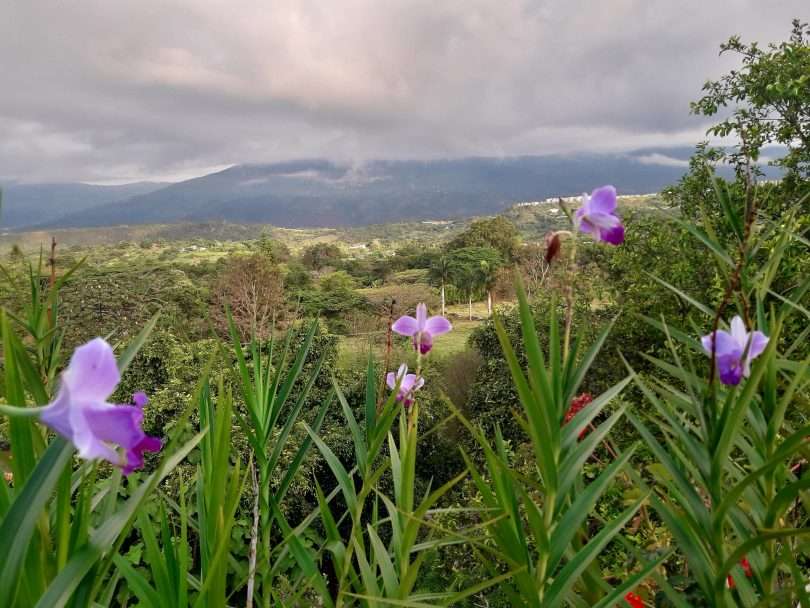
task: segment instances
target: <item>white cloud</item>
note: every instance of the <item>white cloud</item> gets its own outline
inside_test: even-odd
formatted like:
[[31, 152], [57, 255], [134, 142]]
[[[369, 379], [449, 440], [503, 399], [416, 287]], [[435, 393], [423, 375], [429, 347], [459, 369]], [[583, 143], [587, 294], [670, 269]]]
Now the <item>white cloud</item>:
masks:
[[644, 164], [648, 164], [678, 167], [688, 167], [689, 163], [688, 160], [675, 158], [661, 153], [650, 153], [652, 154], [641, 155], [635, 159]]

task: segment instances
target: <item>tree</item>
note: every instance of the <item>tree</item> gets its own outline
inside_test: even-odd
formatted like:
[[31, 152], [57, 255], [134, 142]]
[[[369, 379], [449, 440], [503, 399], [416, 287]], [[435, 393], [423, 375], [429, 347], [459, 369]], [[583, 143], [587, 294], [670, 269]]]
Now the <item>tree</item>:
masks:
[[495, 262], [490, 260], [482, 259], [479, 265], [479, 269], [480, 283], [486, 291], [487, 295], [487, 304], [488, 316], [492, 315], [493, 300], [492, 291], [497, 281], [498, 275], [498, 271], [501, 266], [501, 262]]
[[456, 288], [467, 296], [469, 305], [469, 318], [472, 319], [472, 297], [483, 289], [492, 289], [488, 281], [490, 277], [503, 263], [503, 259], [498, 251], [490, 247], [465, 247], [451, 252], [447, 255], [448, 275]]
[[306, 248], [302, 255], [302, 261], [305, 266], [311, 270], [320, 271], [327, 267], [333, 266], [343, 258], [343, 253], [339, 246], [332, 243], [317, 243]]
[[263, 233], [257, 243], [256, 248], [270, 259], [276, 264], [285, 263], [289, 261], [291, 255], [289, 247], [285, 243], [271, 238], [265, 233]]
[[451, 240], [446, 247], [448, 251], [465, 248], [476, 247], [488, 247], [494, 249], [507, 261], [512, 261], [518, 246], [518, 232], [515, 226], [507, 219], [501, 216], [492, 218], [476, 220], [464, 231]]
[[346, 329], [342, 317], [345, 313], [365, 307], [365, 300], [357, 293], [355, 280], [343, 270], [325, 275], [320, 281], [317, 290], [309, 291], [304, 294], [303, 303], [307, 313], [313, 315], [322, 315], [327, 321], [332, 332], [337, 333]]
[[810, 169], [810, 26], [795, 19], [789, 41], [770, 45], [762, 50], [755, 42], [747, 45], [736, 35], [721, 45], [721, 53], [734, 53], [741, 56], [743, 67], [731, 71], [718, 80], [705, 82], [703, 97], [691, 105], [692, 113], [711, 117], [732, 108], [729, 116], [709, 129], [708, 134], [719, 136], [735, 136], [740, 142], [731, 153], [725, 154], [740, 172], [744, 171], [749, 163], [758, 161], [763, 147], [776, 144], [786, 148], [785, 155], [772, 163], [785, 169], [785, 184], [794, 191], [801, 181], [807, 180]]
[[540, 243], [528, 243], [519, 249], [516, 253], [515, 258], [516, 266], [523, 278], [527, 294], [531, 298], [536, 293], [546, 280], [549, 274], [552, 265], [546, 261], [546, 247]]
[[261, 340], [270, 336], [275, 322], [281, 319], [285, 311], [284, 288], [283, 276], [277, 267], [264, 254], [254, 254], [250, 256], [238, 256], [228, 260], [223, 269], [217, 277], [213, 289], [213, 318], [222, 332], [227, 331], [227, 319], [223, 311], [226, 305], [230, 308], [235, 323], [242, 336], [248, 336], [253, 330]]

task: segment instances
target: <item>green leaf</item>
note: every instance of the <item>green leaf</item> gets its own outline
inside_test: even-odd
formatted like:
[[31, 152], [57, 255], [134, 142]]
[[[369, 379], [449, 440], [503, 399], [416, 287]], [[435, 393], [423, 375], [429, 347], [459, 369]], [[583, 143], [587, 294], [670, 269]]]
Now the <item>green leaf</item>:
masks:
[[337, 382], [333, 376], [332, 381], [334, 390], [340, 403], [353, 440], [357, 462], [358, 469], [363, 475], [367, 470], [367, 448], [364, 435], [359, 426], [356, 419]]
[[21, 579], [21, 568], [38, 520], [42, 515], [48, 500], [52, 495], [65, 467], [69, 462], [74, 447], [63, 439], [58, 438], [50, 444], [3, 519], [0, 529], [0, 596], [13, 605], [17, 587]]
[[673, 552], [667, 552], [654, 561], [649, 562], [640, 570], [629, 577], [597, 603], [593, 608], [609, 608], [614, 605], [630, 591], [636, 587], [659, 566], [671, 556]]
[[323, 441], [312, 428], [304, 422], [301, 422], [318, 448], [332, 471], [340, 487], [347, 505], [351, 513], [355, 513], [357, 506], [357, 497], [353, 481], [340, 461], [334, 453]]
[[549, 608], [556, 608], [562, 605], [566, 595], [589, 565], [638, 510], [647, 498], [646, 494], [634, 504], [602, 528], [599, 533], [590, 540], [587, 545], [578, 551], [556, 576], [544, 599], [543, 606]]
[[553, 572], [584, 522], [588, 518], [593, 507], [618, 473], [629, 460], [635, 450], [634, 447], [624, 453], [601, 472], [598, 478], [592, 482], [579, 494], [558, 523], [550, 539], [550, 555], [548, 565], [549, 572]]
[[154, 487], [172, 470], [177, 466], [200, 441], [205, 433], [199, 433], [164, 462], [161, 467], [141, 484], [115, 516], [102, 523], [91, 535], [87, 545], [73, 553], [65, 568], [52, 580], [46, 592], [39, 600], [35, 608], [64, 608], [70, 600], [75, 590], [93, 566], [105, 553], [109, 552], [118, 538], [129, 525], [137, 510]]
[[134, 569], [125, 558], [116, 554], [113, 558], [116, 567], [126, 581], [129, 587], [137, 598], [141, 602], [148, 608], [163, 608], [167, 606], [158, 593], [139, 572]]

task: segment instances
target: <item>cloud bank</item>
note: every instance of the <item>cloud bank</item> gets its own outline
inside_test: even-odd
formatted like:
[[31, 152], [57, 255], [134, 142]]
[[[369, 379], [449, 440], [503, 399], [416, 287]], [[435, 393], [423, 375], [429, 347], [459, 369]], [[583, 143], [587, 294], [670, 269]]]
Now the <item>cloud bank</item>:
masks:
[[699, 96], [703, 82], [731, 68], [730, 58], [718, 56], [718, 45], [732, 33], [765, 43], [787, 37], [791, 19], [806, 10], [803, 1], [717, 0], [712, 2], [653, 0], [566, 1], [562, 0], [297, 0], [85, 0], [68, 4], [59, 0], [4, 3], [0, 10], [0, 179], [112, 181], [180, 178], [235, 163], [321, 157], [355, 163], [371, 158], [421, 158], [614, 151], [696, 143], [707, 125], [688, 113], [688, 102]]

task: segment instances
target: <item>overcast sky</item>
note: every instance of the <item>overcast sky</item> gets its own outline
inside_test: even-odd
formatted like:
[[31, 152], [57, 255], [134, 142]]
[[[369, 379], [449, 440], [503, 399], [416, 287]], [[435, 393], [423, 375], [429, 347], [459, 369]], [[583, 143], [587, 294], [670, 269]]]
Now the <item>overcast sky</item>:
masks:
[[[763, 42], [787, 39], [792, 17], [810, 17], [807, 0], [533, 0], [33, 0], [17, 0], [0, 4], [0, 179], [114, 182], [189, 177], [231, 164], [317, 157], [358, 163], [371, 158], [421, 158], [634, 150], [642, 147], [693, 144], [702, 137], [706, 125], [687, 111], [706, 78], [719, 76], [733, 64], [718, 55], [718, 44], [732, 34]], [[669, 162], [665, 154], [649, 160]]]

